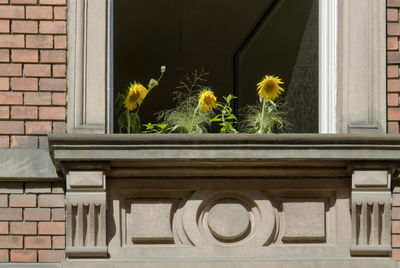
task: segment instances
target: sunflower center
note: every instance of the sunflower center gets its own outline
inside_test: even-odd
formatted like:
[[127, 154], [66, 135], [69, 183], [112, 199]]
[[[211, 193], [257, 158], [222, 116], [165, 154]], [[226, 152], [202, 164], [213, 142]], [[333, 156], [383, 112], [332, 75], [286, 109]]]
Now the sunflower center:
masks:
[[265, 86], [265, 90], [268, 92], [270, 92], [274, 90], [275, 86], [275, 85], [273, 81], [268, 81]]
[[139, 91], [135, 91], [129, 98], [129, 101], [132, 102], [133, 102], [137, 101], [140, 95], [140, 92]]
[[212, 105], [213, 101], [213, 100], [212, 96], [206, 95], [204, 98], [204, 103], [207, 105]]

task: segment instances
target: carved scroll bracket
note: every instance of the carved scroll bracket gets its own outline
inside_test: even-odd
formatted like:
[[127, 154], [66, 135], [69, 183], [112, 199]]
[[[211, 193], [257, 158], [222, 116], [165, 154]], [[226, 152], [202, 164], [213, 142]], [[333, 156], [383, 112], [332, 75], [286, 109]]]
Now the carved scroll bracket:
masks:
[[391, 176], [388, 171], [357, 170], [353, 172], [352, 181], [351, 209], [352, 217], [352, 237], [351, 254], [354, 256], [390, 256], [391, 252], [391, 194], [390, 190]]
[[106, 233], [106, 182], [104, 172], [100, 171], [70, 171], [67, 175], [67, 191], [66, 195], [67, 205], [67, 211], [66, 254], [70, 257], [98, 257], [107, 256]]

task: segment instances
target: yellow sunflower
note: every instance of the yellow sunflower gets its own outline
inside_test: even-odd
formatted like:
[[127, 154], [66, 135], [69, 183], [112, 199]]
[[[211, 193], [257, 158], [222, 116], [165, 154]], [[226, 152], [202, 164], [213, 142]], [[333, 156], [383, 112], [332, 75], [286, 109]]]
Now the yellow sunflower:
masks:
[[257, 84], [258, 94], [258, 95], [264, 97], [265, 101], [274, 100], [285, 90], [278, 85], [283, 84], [284, 84], [279, 77], [269, 76], [265, 76], [265, 77], [261, 82]]
[[146, 95], [147, 95], [148, 91], [145, 87], [140, 84], [136, 83], [130, 85], [128, 94], [127, 95], [124, 102], [124, 106], [130, 111], [136, 110], [135, 109], [139, 106], [140, 106], [142, 102]]
[[208, 89], [204, 89], [200, 94], [199, 103], [203, 112], [209, 112], [207, 111], [214, 109], [212, 108], [216, 108], [216, 102], [217, 100], [213, 92], [214, 91], [212, 91]]

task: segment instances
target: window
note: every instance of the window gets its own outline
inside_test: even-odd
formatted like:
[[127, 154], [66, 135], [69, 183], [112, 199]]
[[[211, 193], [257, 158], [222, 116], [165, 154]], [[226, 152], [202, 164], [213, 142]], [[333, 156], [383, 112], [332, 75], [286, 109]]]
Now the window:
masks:
[[[319, 127], [320, 133], [386, 132], [386, 44], [385, 1], [373, 1], [357, 0], [351, 1], [319, 0]], [[125, 0], [69, 0], [68, 6], [68, 133], [112, 133], [112, 90], [114, 86], [112, 75], [113, 58], [111, 56], [113, 42], [112, 9], [116, 3]], [[132, 74], [129, 79], [137, 79], [142, 81], [142, 77]], [[232, 88], [213, 85], [225, 91]], [[132, 16], [138, 12], [137, 8], [132, 12]], [[161, 4], [163, 0], [156, 0]], [[254, 88], [253, 81], [250, 86]], [[292, 0], [292, 2], [304, 2]], [[115, 17], [120, 16], [116, 12]], [[260, 79], [258, 74], [256, 80]]]
[[239, 97], [236, 107], [236, 114], [247, 105], [256, 103], [256, 83], [266, 74], [277, 75], [285, 81], [287, 107], [289, 111], [288, 117], [292, 127], [285, 132], [318, 132], [318, 11], [318, 0], [256, 0], [252, 1], [240, 0], [189, 0], [164, 1], [156, 0], [115, 0], [114, 8], [114, 91], [126, 89], [133, 79], [146, 83], [150, 76], [158, 76], [159, 65], [167, 65], [168, 70], [159, 88], [153, 91], [140, 110], [143, 122], [155, 121], [154, 113], [160, 110], [169, 108], [173, 105], [171, 92], [185, 73], [189, 73], [196, 69], [209, 71], [208, 81], [220, 98], [229, 94], [233, 94]]

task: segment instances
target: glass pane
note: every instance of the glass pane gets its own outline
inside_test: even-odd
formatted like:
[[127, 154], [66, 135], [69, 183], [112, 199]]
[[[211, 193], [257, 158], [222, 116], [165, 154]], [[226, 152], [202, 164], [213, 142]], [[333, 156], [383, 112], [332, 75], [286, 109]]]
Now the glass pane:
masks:
[[[316, 115], [318, 114], [318, 66], [315, 71], [308, 65], [306, 69], [314, 72], [308, 79], [299, 79], [304, 71], [304, 62], [318, 64], [318, 37], [311, 31], [311, 40], [302, 37], [309, 27], [318, 27], [311, 18], [311, 10], [316, 10], [315, 15], [317, 20], [317, 0], [233, 0], [116, 0], [114, 6], [114, 90], [118, 92], [127, 88], [130, 82], [137, 81], [147, 85], [150, 78], [158, 78], [160, 65], [167, 65], [167, 71], [159, 87], [155, 88], [144, 102], [141, 108], [142, 123], [155, 122], [155, 112], [173, 107], [172, 92], [184, 74], [203, 69], [209, 73], [208, 84], [212, 86], [219, 98], [230, 93], [239, 94], [240, 100], [237, 109], [256, 101], [256, 84], [265, 73], [278, 75], [284, 79], [287, 92], [287, 99], [294, 110], [300, 108], [299, 103], [293, 100], [290, 93], [307, 87], [306, 99], [310, 101], [310, 95], [317, 100]], [[317, 54], [305, 51], [310, 48], [315, 49]], [[289, 121], [296, 121], [294, 112]], [[314, 102], [308, 106], [311, 111], [314, 107]], [[298, 131], [297, 124], [290, 131]], [[316, 84], [310, 84], [316, 76]]]

